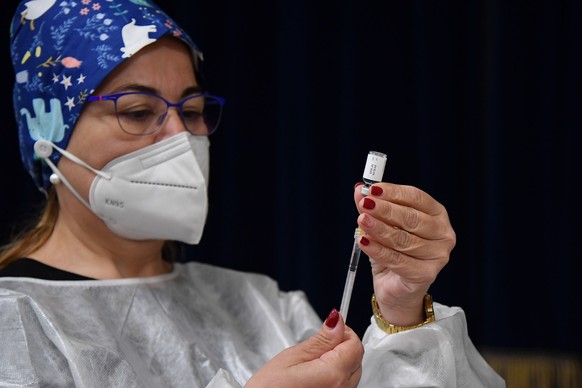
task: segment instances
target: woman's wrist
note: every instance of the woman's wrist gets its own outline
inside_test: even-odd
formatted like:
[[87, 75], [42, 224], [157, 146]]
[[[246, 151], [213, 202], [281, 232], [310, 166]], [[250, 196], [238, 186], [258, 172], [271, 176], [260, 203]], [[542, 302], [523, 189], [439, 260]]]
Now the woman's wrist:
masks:
[[432, 298], [429, 294], [425, 294], [418, 306], [401, 306], [386, 308], [382, 309], [376, 299], [375, 294], [372, 294], [372, 306], [376, 322], [381, 329], [390, 334], [413, 329], [425, 325], [434, 321], [435, 319], [433, 307]]

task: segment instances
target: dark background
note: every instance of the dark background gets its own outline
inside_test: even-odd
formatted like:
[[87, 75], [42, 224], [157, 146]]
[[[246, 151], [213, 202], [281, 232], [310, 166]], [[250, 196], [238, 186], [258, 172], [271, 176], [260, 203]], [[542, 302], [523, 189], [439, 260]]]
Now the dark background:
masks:
[[[580, 185], [578, 136], [582, 98], [582, 1], [370, 1], [204, 1], [159, 1], [162, 6], [185, 28], [204, 51], [206, 72], [211, 91], [228, 99], [223, 124], [211, 141], [210, 215], [202, 244], [187, 250], [190, 258], [240, 269], [265, 273], [277, 279], [283, 289], [303, 289], [323, 319], [333, 306], [339, 308], [357, 215], [353, 201], [353, 185], [360, 180], [369, 149], [389, 154], [385, 181], [414, 185], [426, 191], [447, 207], [458, 241], [450, 261], [430, 290], [437, 302], [461, 306], [467, 314], [470, 335], [478, 348], [515, 349], [549, 352], [579, 352], [582, 347], [580, 331]], [[10, 105], [13, 74], [9, 60], [8, 25], [16, 1], [4, 2], [2, 47], [3, 55], [1, 164], [3, 172], [0, 214], [1, 240], [5, 243], [41, 199], [20, 164], [14, 115]], [[348, 323], [362, 334], [370, 319], [371, 276], [364, 256], [359, 268]]]

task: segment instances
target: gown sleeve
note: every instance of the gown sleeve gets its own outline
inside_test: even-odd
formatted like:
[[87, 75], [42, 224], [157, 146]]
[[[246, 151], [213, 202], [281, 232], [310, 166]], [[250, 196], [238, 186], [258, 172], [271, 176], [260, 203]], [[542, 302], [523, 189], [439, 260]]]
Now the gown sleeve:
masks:
[[220, 369], [214, 377], [208, 384], [205, 388], [242, 388], [241, 386], [233, 377], [228, 370]]
[[387, 334], [378, 327], [373, 316], [362, 341], [365, 348], [363, 363], [363, 374], [358, 387], [476, 387], [506, 387], [505, 382], [487, 363], [476, 349], [469, 337], [465, 315], [460, 307], [450, 307], [435, 303], [434, 307], [437, 320], [419, 328], [394, 334]]

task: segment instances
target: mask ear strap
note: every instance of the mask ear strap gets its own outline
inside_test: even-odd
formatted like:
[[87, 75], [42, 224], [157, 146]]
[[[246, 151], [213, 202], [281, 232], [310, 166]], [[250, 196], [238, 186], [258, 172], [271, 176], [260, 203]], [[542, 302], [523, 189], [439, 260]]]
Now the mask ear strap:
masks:
[[34, 145], [34, 150], [37, 156], [44, 160], [51, 169], [76, 198], [90, 210], [92, 210], [90, 205], [76, 190], [64, 176], [56, 166], [50, 159], [49, 157], [54, 149], [58, 150], [61, 154], [73, 162], [108, 180], [111, 180], [111, 175], [95, 169], [71, 153], [57, 146], [52, 142], [45, 140], [38, 140]]
[[86, 168], [96, 174], [107, 180], [111, 180], [111, 174], [108, 174], [99, 170], [95, 169], [82, 160], [71, 153], [59, 147], [52, 143], [51, 142], [52, 147], [59, 151], [60, 153], [68, 159], [81, 166]]
[[43, 159], [49, 166], [53, 172], [53, 173], [57, 175], [60, 180], [78, 200], [82, 203], [90, 210], [92, 210], [90, 204], [79, 194], [65, 177], [49, 158], [43, 158]]

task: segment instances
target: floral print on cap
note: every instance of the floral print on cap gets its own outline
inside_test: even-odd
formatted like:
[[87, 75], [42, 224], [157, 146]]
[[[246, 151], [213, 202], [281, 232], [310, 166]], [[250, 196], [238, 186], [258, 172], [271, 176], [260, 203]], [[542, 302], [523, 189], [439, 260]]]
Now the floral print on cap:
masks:
[[[201, 52], [187, 34], [163, 11], [149, 0], [23, 0], [18, 6], [10, 26], [11, 57], [15, 73], [13, 96], [15, 114], [18, 125], [20, 147], [23, 163], [41, 190], [48, 188], [52, 171], [34, 153], [34, 143], [39, 139], [48, 140], [65, 149], [86, 99], [112, 70], [143, 48], [166, 35], [172, 35], [184, 40], [192, 49], [196, 68], [203, 59]], [[50, 158], [56, 165], [61, 155], [54, 151]]]

